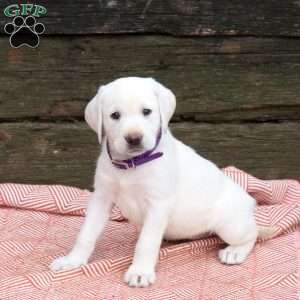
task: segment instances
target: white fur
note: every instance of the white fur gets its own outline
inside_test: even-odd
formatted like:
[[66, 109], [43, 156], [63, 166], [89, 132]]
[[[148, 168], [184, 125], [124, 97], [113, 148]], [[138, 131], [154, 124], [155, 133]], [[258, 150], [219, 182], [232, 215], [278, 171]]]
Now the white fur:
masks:
[[[94, 183], [94, 190], [89, 201], [87, 214], [73, 249], [67, 256], [56, 259], [51, 265], [52, 271], [76, 267], [86, 264], [94, 248], [97, 238], [102, 232], [108, 219], [113, 203], [119, 207], [124, 216], [140, 228], [140, 234], [136, 246], [132, 264], [126, 273], [124, 279], [130, 286], [144, 287], [155, 282], [155, 267], [162, 239], [194, 239], [208, 232], [214, 232], [230, 246], [219, 251], [219, 257], [222, 263], [233, 264], [242, 263], [252, 249], [257, 237], [258, 232], [253, 213], [256, 202], [241, 187], [236, 184], [212, 163], [199, 155], [192, 149], [176, 139], [168, 128], [168, 123], [175, 109], [175, 97], [172, 92], [151, 78], [142, 78], [133, 77], [119, 79], [101, 88], [88, 105], [85, 112], [86, 122], [97, 132], [99, 140], [102, 144], [102, 150], [98, 159]], [[114, 159], [125, 159], [154, 147], [157, 134], [160, 126], [163, 126], [163, 134], [157, 150], [164, 153], [162, 157], [132, 169], [122, 170], [115, 167], [109, 159], [105, 143], [108, 139]], [[124, 136], [131, 132], [138, 132], [143, 135], [143, 149], [133, 152], [128, 149]], [[115, 110], [121, 113], [121, 120], [113, 120], [110, 116]], [[152, 114], [146, 117], [142, 114], [143, 108], [152, 108]]]

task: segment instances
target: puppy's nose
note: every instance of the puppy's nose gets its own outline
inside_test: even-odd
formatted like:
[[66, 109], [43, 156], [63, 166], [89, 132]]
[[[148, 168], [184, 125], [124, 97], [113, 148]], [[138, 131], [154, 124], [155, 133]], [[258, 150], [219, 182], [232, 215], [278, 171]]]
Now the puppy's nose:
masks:
[[125, 136], [125, 140], [127, 141], [128, 145], [132, 146], [136, 146], [140, 145], [143, 137], [142, 134], [138, 133], [132, 133]]

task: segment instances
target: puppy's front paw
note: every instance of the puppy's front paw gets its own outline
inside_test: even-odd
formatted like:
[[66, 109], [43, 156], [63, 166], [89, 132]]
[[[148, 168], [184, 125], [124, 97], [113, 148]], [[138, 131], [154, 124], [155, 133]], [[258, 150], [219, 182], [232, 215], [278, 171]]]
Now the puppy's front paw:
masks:
[[247, 247], [243, 246], [229, 246], [219, 251], [219, 258], [222, 263], [227, 264], [233, 265], [234, 264], [240, 264], [245, 261], [246, 258], [249, 253], [249, 249]]
[[82, 259], [76, 258], [69, 255], [61, 257], [60, 257], [56, 259], [50, 264], [50, 268], [52, 271], [56, 271], [63, 270], [72, 269], [78, 267], [87, 263], [87, 261]]
[[124, 280], [129, 286], [134, 287], [146, 287], [154, 283], [155, 279], [156, 278], [154, 269], [150, 268], [147, 268], [143, 266], [137, 266], [131, 265], [125, 274], [124, 279]]

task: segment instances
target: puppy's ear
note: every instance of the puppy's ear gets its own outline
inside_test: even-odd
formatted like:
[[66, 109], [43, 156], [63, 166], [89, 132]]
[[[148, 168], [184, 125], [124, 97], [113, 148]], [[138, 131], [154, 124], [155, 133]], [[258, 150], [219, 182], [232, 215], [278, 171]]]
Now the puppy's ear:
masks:
[[85, 119], [88, 125], [96, 132], [98, 136], [99, 144], [101, 144], [102, 138], [102, 111], [101, 96], [103, 92], [103, 86], [101, 86], [98, 90], [97, 94], [93, 97], [87, 105], [85, 109]]
[[154, 89], [154, 91], [158, 99], [158, 102], [161, 115], [162, 122], [162, 126], [165, 132], [167, 130], [169, 121], [174, 113], [176, 106], [176, 98], [172, 91], [161, 84], [152, 78], [149, 78]]

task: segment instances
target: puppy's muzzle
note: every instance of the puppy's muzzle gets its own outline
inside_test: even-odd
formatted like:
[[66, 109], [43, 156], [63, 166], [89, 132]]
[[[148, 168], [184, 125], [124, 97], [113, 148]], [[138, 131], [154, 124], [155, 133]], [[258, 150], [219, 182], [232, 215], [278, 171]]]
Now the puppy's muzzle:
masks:
[[129, 147], [132, 148], [140, 147], [142, 142], [143, 136], [141, 133], [131, 133], [129, 134], [124, 137]]

